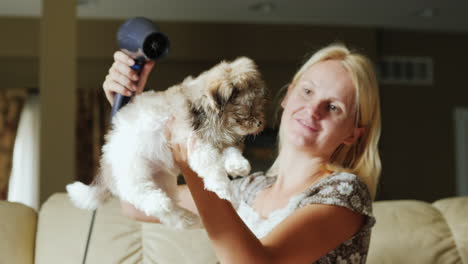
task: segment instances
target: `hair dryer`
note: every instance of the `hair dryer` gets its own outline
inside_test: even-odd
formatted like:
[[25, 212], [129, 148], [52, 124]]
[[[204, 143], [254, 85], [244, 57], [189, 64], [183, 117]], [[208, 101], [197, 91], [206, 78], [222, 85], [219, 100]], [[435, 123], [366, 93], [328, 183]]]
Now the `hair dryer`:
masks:
[[[135, 70], [139, 75], [145, 63], [150, 60], [155, 60], [166, 56], [169, 50], [169, 45], [170, 45], [168, 37], [159, 31], [156, 25], [148, 19], [141, 17], [136, 17], [126, 21], [118, 28], [117, 37], [118, 47], [125, 53], [134, 59], [135, 63], [131, 68]], [[116, 94], [111, 112], [111, 118], [116, 114], [119, 109], [129, 102], [132, 97], [127, 97], [120, 94]]]

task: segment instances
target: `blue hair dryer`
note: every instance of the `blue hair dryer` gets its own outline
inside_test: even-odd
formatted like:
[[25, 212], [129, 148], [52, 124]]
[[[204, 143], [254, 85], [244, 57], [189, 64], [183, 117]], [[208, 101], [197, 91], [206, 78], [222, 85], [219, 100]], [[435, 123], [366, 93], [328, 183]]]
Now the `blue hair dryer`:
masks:
[[[118, 47], [125, 53], [134, 59], [135, 63], [131, 68], [135, 70], [139, 75], [146, 61], [162, 58], [168, 54], [170, 43], [168, 37], [159, 31], [156, 25], [148, 19], [141, 17], [137, 17], [125, 21], [119, 28], [117, 34]], [[120, 94], [116, 94], [111, 112], [111, 118], [116, 114], [119, 109], [128, 103], [131, 98]]]

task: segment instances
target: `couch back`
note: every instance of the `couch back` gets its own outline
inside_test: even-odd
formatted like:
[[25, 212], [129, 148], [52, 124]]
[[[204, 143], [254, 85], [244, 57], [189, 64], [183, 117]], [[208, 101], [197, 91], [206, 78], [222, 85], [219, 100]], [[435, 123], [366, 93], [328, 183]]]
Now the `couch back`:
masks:
[[372, 233], [368, 259], [368, 263], [438, 263], [468, 263], [468, 197], [454, 197], [436, 201], [432, 204], [420, 201], [410, 200], [382, 201], [374, 203], [374, 213], [377, 221]]
[[[432, 204], [413, 200], [385, 201], [375, 202], [374, 207], [377, 223], [373, 230], [367, 263], [468, 263], [468, 196], [439, 200]], [[38, 219], [36, 236], [36, 215], [32, 209], [16, 204], [0, 202], [0, 218], [0, 263], [31, 264], [34, 255], [36, 264], [82, 264], [85, 253], [85, 248], [93, 212], [81, 210], [72, 206], [65, 193], [52, 195], [42, 207]], [[206, 233], [202, 229], [179, 231], [157, 224], [135, 222], [121, 215], [118, 201], [114, 199], [108, 202], [97, 210], [86, 256], [86, 264], [119, 263], [125, 264], [142, 263], [180, 264], [189, 263], [218, 263]]]

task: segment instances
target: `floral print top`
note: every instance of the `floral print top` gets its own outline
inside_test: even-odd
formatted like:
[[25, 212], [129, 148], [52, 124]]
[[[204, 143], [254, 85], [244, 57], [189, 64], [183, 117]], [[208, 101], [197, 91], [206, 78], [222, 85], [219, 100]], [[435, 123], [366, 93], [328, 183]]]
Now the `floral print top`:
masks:
[[287, 205], [283, 208], [275, 210], [269, 214], [267, 218], [260, 216], [251, 206], [256, 195], [259, 191], [272, 185], [275, 181], [277, 177], [267, 177], [261, 172], [257, 172], [247, 177], [234, 179], [232, 182], [233, 198], [233, 204], [238, 214], [257, 237], [261, 238], [265, 236], [278, 224], [297, 209], [310, 204], [325, 204], [342, 206], [366, 216], [366, 220], [364, 225], [354, 236], [337, 247], [315, 262], [318, 264], [336, 263], [341, 264], [350, 264], [365, 263], [367, 256], [370, 241], [371, 229], [375, 223], [375, 219], [372, 213], [372, 200], [367, 187], [356, 175], [344, 172], [335, 173], [321, 179], [308, 188], [304, 192], [292, 197]]

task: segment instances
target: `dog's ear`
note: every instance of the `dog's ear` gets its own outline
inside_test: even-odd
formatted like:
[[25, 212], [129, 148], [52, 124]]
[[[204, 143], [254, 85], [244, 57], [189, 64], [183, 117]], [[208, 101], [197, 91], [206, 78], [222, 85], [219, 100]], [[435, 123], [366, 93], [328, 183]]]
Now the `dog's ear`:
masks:
[[207, 94], [208, 102], [212, 109], [217, 113], [223, 113], [224, 108], [234, 94], [236, 90], [232, 83], [221, 80], [212, 81], [209, 86], [211, 88], [207, 90]]
[[194, 81], [194, 78], [190, 75], [188, 76], [184, 79], [182, 83], [185, 84], [189, 84]]
[[256, 77], [258, 74], [257, 67], [253, 60], [250, 59], [246, 57], [240, 57], [230, 63], [231, 72], [232, 80], [235, 83], [241, 84], [246, 84], [245, 80], [248, 79], [252, 79], [252, 77]]

